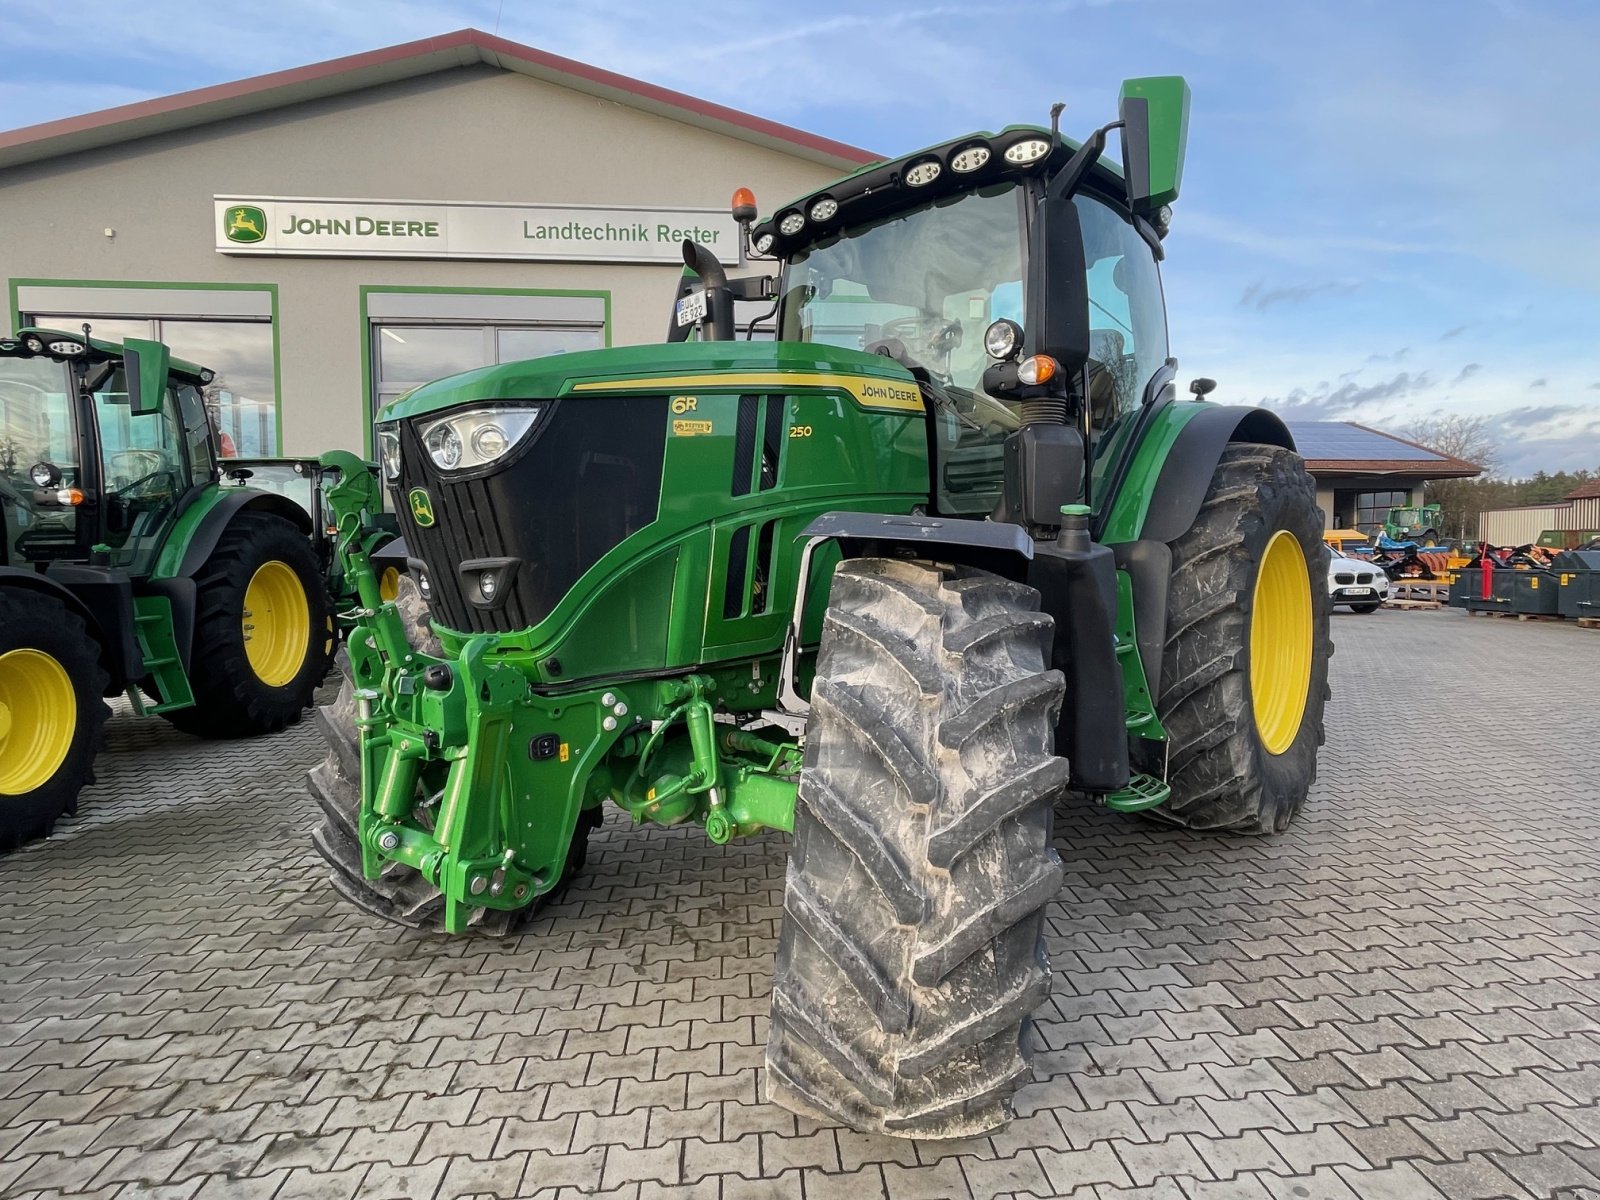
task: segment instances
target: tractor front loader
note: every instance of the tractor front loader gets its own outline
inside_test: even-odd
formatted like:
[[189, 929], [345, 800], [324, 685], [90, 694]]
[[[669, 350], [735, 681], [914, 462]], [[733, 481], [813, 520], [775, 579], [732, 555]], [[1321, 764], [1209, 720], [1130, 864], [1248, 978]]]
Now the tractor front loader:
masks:
[[[341, 892], [369, 911], [422, 930], [512, 931], [576, 870], [607, 801], [641, 822], [700, 825], [715, 843], [771, 829], [793, 831], [766, 1060], [768, 1096], [800, 1112], [902, 1137], [955, 1137], [996, 1129], [1028, 1074], [1028, 1017], [1052, 986], [1040, 931], [1063, 870], [1052, 844], [1052, 808], [1065, 791], [1196, 828], [1266, 834], [1293, 820], [1315, 775], [1330, 655], [1322, 519], [1289, 433], [1271, 412], [1176, 395], [1158, 269], [1181, 173], [1189, 89], [1170, 76], [1125, 83], [1119, 120], [1077, 144], [1034, 125], [970, 135], [862, 169], [758, 222], [738, 203], [762, 277], [731, 278], [711, 251], [689, 242], [669, 342], [487, 368], [424, 385], [379, 414], [382, 476], [399, 514], [409, 572], [398, 601], [386, 601], [363, 543], [380, 499], [370, 479], [350, 474], [330, 494], [347, 575], [361, 594], [342, 697], [322, 714], [330, 754], [311, 776], [326, 817], [315, 837]], [[776, 299], [778, 336], [771, 344], [734, 339], [734, 300]], [[1121, 129], [1122, 170], [1100, 161], [1111, 129]]]
[[[49, 833], [62, 814], [76, 811], [79, 790], [90, 780], [108, 712], [104, 698], [126, 693], [137, 712], [157, 714], [181, 729], [210, 738], [273, 732], [299, 719], [326, 670], [334, 640], [323, 567], [308, 535], [314, 532], [307, 509], [278, 494], [220, 483], [217, 441], [203, 401], [211, 371], [173, 359], [161, 343], [131, 339], [122, 345], [93, 338], [83, 333], [28, 328], [0, 340], [0, 800], [0, 853]], [[384, 536], [375, 523], [367, 547]]]

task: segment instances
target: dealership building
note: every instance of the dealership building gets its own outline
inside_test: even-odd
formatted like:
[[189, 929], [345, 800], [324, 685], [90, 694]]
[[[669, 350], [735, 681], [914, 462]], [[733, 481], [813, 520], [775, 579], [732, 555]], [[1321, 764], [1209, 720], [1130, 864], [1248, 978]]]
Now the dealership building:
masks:
[[704, 243], [730, 266], [738, 261], [738, 232], [728, 208], [735, 187], [752, 187], [765, 212], [877, 157], [866, 151], [492, 36], [468, 31], [0, 134], [0, 277], [9, 298], [9, 324], [91, 329], [101, 337], [154, 336], [218, 374], [208, 394], [220, 427], [238, 454], [312, 454], [335, 446], [368, 453], [375, 408], [417, 383], [486, 364], [599, 346], [660, 341], [665, 335], [686, 235]]

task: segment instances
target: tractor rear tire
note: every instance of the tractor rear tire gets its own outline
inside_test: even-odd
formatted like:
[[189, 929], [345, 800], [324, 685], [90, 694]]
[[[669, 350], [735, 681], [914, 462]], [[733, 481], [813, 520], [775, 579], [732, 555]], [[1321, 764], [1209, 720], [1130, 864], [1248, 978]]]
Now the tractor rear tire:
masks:
[[[1166, 637], [1157, 712], [1169, 735], [1169, 800], [1150, 815], [1196, 829], [1261, 834], [1284, 830], [1298, 814], [1315, 779], [1328, 686], [1330, 600], [1325, 585], [1331, 552], [1322, 541], [1323, 523], [1312, 480], [1298, 454], [1275, 446], [1240, 442], [1226, 447], [1194, 525], [1174, 543]], [[1271, 649], [1256, 671], [1255, 651]]]
[[1067, 763], [1052, 752], [1065, 681], [1048, 663], [1053, 627], [1034, 590], [982, 572], [899, 560], [861, 559], [842, 562], [834, 575], [821, 644], [786, 880], [785, 917], [777, 952], [767, 1055], [767, 1096], [797, 1112], [869, 1132], [916, 1138], [954, 1138], [994, 1131], [1011, 1117], [1011, 1095], [1030, 1078], [1030, 1013], [1049, 996], [1052, 978], [1041, 935], [1045, 908], [1059, 891], [1064, 867], [1051, 845], [1053, 806], [1068, 777]]
[[[331, 885], [340, 896], [358, 908], [391, 923], [427, 932], [444, 933], [444, 895], [413, 868], [397, 862], [386, 862], [377, 881], [364, 878], [359, 838], [360, 784], [360, 753], [353, 682], [347, 652], [341, 647], [334, 664], [342, 679], [334, 702], [317, 709], [317, 720], [327, 747], [326, 759], [308, 772], [308, 784], [322, 811], [322, 819], [312, 832], [312, 843], [329, 865]], [[467, 932], [495, 938], [514, 934], [562, 891], [565, 885], [585, 865], [589, 833], [601, 823], [601, 809], [581, 810], [563, 875], [556, 887], [522, 909], [511, 910], [473, 908]], [[411, 576], [399, 576], [396, 600], [413, 648], [433, 656], [442, 650], [428, 623], [428, 608]]]
[[80, 790], [93, 779], [93, 761], [103, 745], [104, 728], [109, 712], [102, 696], [109, 680], [99, 661], [98, 650], [82, 619], [57, 598], [18, 588], [0, 590], [0, 854], [49, 834], [62, 815], [76, 813]]
[[309, 540], [287, 521], [274, 515], [247, 511], [233, 518], [197, 578], [197, 610], [189, 675], [194, 705], [162, 714], [174, 727], [204, 738], [235, 738], [275, 732], [299, 721], [328, 670], [331, 653], [330, 606], [320, 564]]

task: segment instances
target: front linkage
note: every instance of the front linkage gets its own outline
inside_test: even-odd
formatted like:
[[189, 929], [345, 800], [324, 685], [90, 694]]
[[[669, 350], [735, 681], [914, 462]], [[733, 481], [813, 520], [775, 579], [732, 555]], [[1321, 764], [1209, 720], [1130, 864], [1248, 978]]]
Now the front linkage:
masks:
[[360, 737], [361, 802], [357, 824], [364, 875], [374, 881], [391, 860], [412, 867], [443, 894], [445, 929], [464, 933], [475, 908], [521, 909], [560, 885], [581, 814], [611, 799], [640, 823], [700, 823], [715, 843], [773, 828], [791, 832], [802, 750], [790, 741], [772, 741], [717, 719], [717, 697], [739, 694], [738, 709], [775, 705], [776, 662], [547, 693], [534, 690], [521, 667], [528, 655], [496, 634], [441, 635], [447, 659], [413, 648], [396, 602], [384, 599], [370, 557], [379, 502], [378, 481], [355, 456], [333, 451], [321, 460], [341, 474], [325, 495], [338, 527], [337, 547], [347, 583], [359, 598], [347, 641]]

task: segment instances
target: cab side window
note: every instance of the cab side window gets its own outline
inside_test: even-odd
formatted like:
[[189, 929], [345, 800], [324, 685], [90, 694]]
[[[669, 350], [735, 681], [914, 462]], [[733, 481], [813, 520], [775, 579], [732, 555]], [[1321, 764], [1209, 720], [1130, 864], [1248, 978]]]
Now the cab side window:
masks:
[[214, 480], [216, 466], [213, 456], [210, 424], [203, 397], [198, 388], [185, 383], [177, 389], [178, 408], [188, 448], [190, 482], [197, 487]]
[[1083, 232], [1089, 295], [1090, 359], [1089, 401], [1094, 429], [1102, 431], [1140, 403], [1146, 384], [1169, 356], [1164, 307], [1158, 268], [1150, 247], [1121, 213], [1085, 193], [1075, 197]]

